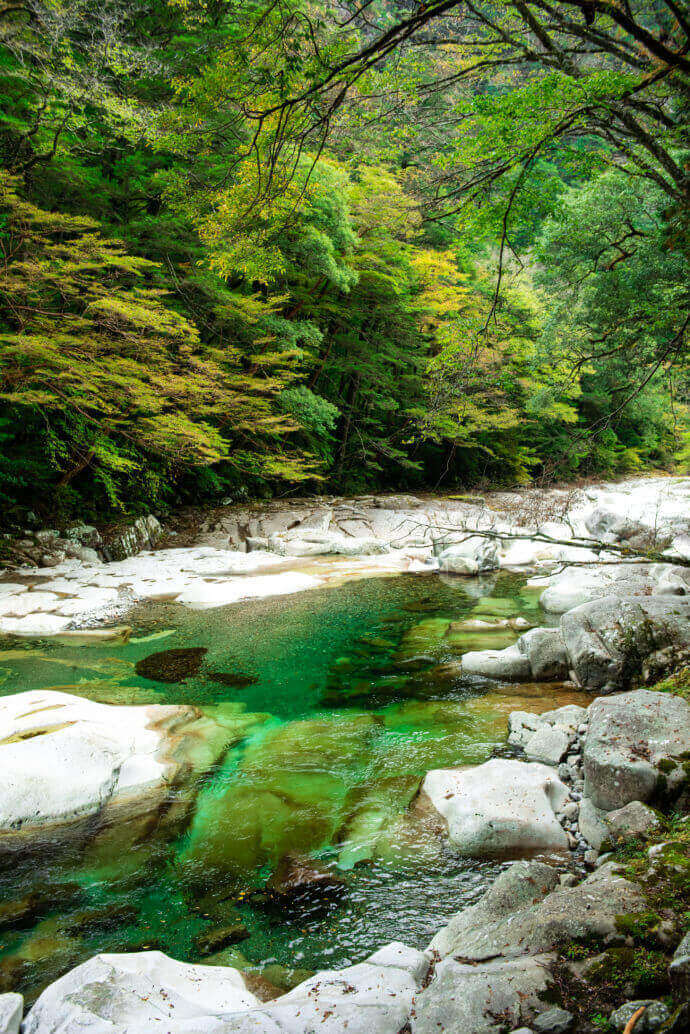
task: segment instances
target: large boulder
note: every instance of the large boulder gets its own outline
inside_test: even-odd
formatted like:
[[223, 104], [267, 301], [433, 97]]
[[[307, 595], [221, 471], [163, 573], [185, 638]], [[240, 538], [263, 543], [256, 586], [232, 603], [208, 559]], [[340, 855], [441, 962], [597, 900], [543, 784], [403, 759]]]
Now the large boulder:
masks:
[[596, 508], [585, 518], [585, 525], [591, 536], [601, 541], [611, 543], [619, 543], [634, 549], [642, 550], [663, 547], [668, 541], [668, 535], [659, 540], [654, 528], [620, 513], [602, 508]]
[[541, 764], [528, 764], [515, 760], [494, 759], [482, 765], [468, 769], [441, 769], [428, 772], [423, 782], [417, 807], [430, 806], [446, 823], [449, 843], [462, 855], [474, 857], [512, 857], [567, 850], [568, 842], [556, 814], [568, 797], [568, 790], [551, 768]]
[[409, 1019], [414, 997], [428, 973], [430, 960], [424, 953], [395, 942], [381, 949], [364, 962], [341, 970], [320, 972], [277, 999], [263, 1004], [248, 990], [239, 971], [227, 967], [191, 965], [174, 961], [159, 952], [97, 956], [46, 988], [25, 1020], [24, 1034], [69, 1034], [77, 1030], [95, 1034], [149, 1034], [160, 1027], [161, 1034], [304, 1034], [314, 1030], [326, 1034], [398, 1034]]
[[672, 758], [679, 759], [690, 752], [690, 705], [678, 696], [645, 690], [638, 690], [598, 699], [589, 707], [589, 724], [584, 743], [583, 755], [585, 778], [585, 794], [597, 808], [608, 811], [620, 808], [632, 801], [649, 802], [661, 789], [672, 793], [678, 788], [685, 776], [682, 764], [674, 765]]
[[546, 993], [553, 983], [550, 966], [555, 956], [543, 955], [530, 958], [500, 959], [473, 966], [447, 957], [437, 965], [432, 981], [417, 998], [411, 1024], [412, 1034], [439, 1034], [443, 1032], [463, 1034], [500, 1034], [532, 1019], [547, 1008]]
[[450, 955], [479, 962], [498, 957], [511, 957], [549, 952], [558, 946], [576, 941], [587, 943], [596, 939], [604, 943], [619, 936], [616, 918], [624, 913], [633, 915], [645, 912], [649, 906], [639, 887], [618, 874], [614, 865], [607, 862], [576, 887], [557, 887], [558, 873], [549, 866], [517, 863], [499, 877], [479, 901], [456, 915], [433, 939], [428, 948], [444, 957]]
[[451, 573], [472, 575], [497, 569], [499, 565], [497, 546], [494, 541], [477, 536], [473, 536], [460, 541], [456, 542], [442, 549], [438, 556], [439, 567], [441, 571]]
[[580, 684], [588, 690], [604, 693], [626, 688], [631, 678], [639, 673], [646, 658], [670, 646], [680, 649], [690, 647], [690, 599], [676, 596], [638, 597], [622, 597], [614, 594], [577, 607], [563, 615], [560, 627], [572, 668]]
[[121, 820], [155, 810], [168, 800], [176, 785], [198, 765], [208, 768], [224, 750], [232, 733], [189, 706], [108, 706], [54, 690], [25, 692], [0, 699], [0, 824], [0, 851], [21, 850], [45, 839], [52, 843], [57, 834], [93, 826], [94, 818], [104, 823], [116, 817]]
[[529, 661], [532, 679], [536, 681], [563, 680], [568, 677], [569, 669], [569, 660], [560, 629], [556, 628], [539, 628], [530, 629], [517, 640], [517, 648]]

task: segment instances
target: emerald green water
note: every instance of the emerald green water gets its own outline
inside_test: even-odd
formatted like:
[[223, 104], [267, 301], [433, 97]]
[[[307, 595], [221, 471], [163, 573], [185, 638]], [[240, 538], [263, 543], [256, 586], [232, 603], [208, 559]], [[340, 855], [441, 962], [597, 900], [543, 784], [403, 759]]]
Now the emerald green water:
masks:
[[[180, 790], [171, 806], [151, 817], [21, 862], [13, 861], [0, 871], [0, 990], [24, 990], [31, 998], [49, 981], [96, 952], [159, 948], [181, 960], [257, 966], [269, 980], [284, 986], [298, 977], [280, 968], [307, 970], [353, 963], [394, 937], [422, 947], [453, 913], [477, 898], [497, 866], [459, 860], [407, 813], [422, 776], [429, 768], [482, 763], [505, 738], [508, 712], [517, 709], [543, 710], [577, 698], [572, 692], [555, 686], [507, 686], [459, 677], [455, 663], [465, 650], [509, 645], [519, 633], [510, 628], [472, 629], [457, 627], [469, 618], [493, 623], [520, 615], [543, 624], [534, 596], [518, 578], [503, 575], [482, 587], [474, 580], [412, 576], [375, 578], [293, 596], [198, 612], [170, 604], [140, 607], [127, 617], [134, 630], [130, 642], [6, 641], [0, 644], [1, 693], [51, 687], [107, 703], [192, 703], [232, 731], [229, 747], [196, 785]], [[277, 896], [265, 886], [280, 861], [288, 855], [310, 860], [338, 880], [337, 894], [304, 894], [298, 901]], [[135, 665], [159, 650], [205, 648], [200, 671], [180, 682], [162, 682], [136, 673]], [[242, 942], [213, 953], [203, 936], [226, 927], [244, 928]]]

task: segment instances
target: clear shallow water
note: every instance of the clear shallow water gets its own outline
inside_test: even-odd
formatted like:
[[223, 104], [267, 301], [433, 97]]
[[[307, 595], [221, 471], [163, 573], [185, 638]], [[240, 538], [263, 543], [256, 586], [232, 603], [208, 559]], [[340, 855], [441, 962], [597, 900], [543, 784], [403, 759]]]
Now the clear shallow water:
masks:
[[[292, 978], [276, 966], [310, 969], [353, 963], [394, 937], [422, 947], [455, 911], [476, 899], [498, 866], [458, 860], [406, 814], [423, 774], [431, 767], [482, 763], [505, 737], [508, 712], [521, 708], [543, 710], [577, 698], [571, 691], [549, 686], [504, 686], [459, 677], [454, 663], [465, 650], [509, 645], [519, 633], [509, 628], [483, 629], [462, 627], [467, 620], [496, 621], [520, 615], [542, 624], [535, 597], [517, 577], [502, 575], [488, 583], [436, 577], [374, 578], [298, 595], [200, 612], [169, 604], [141, 607], [128, 616], [134, 631], [129, 643], [0, 642], [0, 693], [52, 687], [108, 703], [192, 703], [234, 722], [238, 733], [224, 757], [178, 807], [135, 825], [106, 831], [93, 840], [0, 869], [0, 990], [23, 990], [33, 995], [47, 982], [98, 951], [159, 948], [179, 959], [262, 966], [266, 978], [283, 984]], [[287, 899], [265, 889], [278, 863], [288, 855], [311, 860], [338, 882], [335, 891]], [[159, 681], [154, 662], [140, 663], [160, 650], [201, 648], [199, 672], [179, 682]], [[204, 937], [231, 928], [245, 939], [218, 952]]]

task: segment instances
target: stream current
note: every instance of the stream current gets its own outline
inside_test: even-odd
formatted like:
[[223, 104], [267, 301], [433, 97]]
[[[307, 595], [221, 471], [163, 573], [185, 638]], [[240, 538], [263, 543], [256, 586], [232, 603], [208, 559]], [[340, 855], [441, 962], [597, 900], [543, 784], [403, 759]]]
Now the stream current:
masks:
[[[127, 616], [133, 631], [128, 642], [0, 639], [0, 694], [50, 688], [113, 704], [186, 703], [233, 722], [237, 733], [221, 761], [166, 815], [129, 828], [111, 828], [86, 842], [10, 863], [0, 871], [0, 990], [22, 990], [31, 1001], [47, 983], [95, 953], [157, 948], [183, 961], [249, 966], [278, 987], [288, 987], [310, 971], [355, 963], [394, 938], [421, 948], [456, 911], [477, 899], [501, 865], [458, 858], [435, 836], [419, 836], [406, 822], [406, 811], [428, 769], [483, 763], [505, 742], [509, 712], [515, 710], [543, 711], [585, 698], [568, 685], [502, 684], [459, 675], [459, 655], [471, 649], [501, 648], [514, 642], [522, 629], [506, 625], [511, 618], [544, 625], [537, 598], [521, 576], [502, 574], [480, 580], [436, 575], [369, 578], [286, 597], [245, 602], [215, 610], [193, 611], [174, 604], [141, 605]], [[288, 893], [275, 879], [287, 857], [318, 870], [320, 881], [300, 894]], [[182, 670], [162, 651], [184, 650], [193, 670]]]

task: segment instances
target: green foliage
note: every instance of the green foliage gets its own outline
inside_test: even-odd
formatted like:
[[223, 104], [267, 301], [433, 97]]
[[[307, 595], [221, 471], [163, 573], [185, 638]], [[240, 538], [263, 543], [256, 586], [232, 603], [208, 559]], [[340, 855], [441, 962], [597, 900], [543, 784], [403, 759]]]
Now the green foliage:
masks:
[[[467, 51], [422, 45], [342, 76], [354, 102], [319, 91], [326, 70], [370, 37], [359, 22], [342, 33], [330, 5], [202, 0], [39, 1], [0, 12], [0, 248], [0, 496], [4, 512], [61, 508], [87, 515], [247, 493], [525, 482], [535, 476], [633, 472], [647, 465], [687, 464], [690, 452], [684, 318], [688, 303], [687, 222], [660, 183], [626, 175], [645, 147], [617, 153], [593, 128], [592, 112], [610, 110], [643, 82], [640, 69], [592, 61], [580, 72], [538, 65], [526, 76], [510, 62], [509, 44], [486, 38], [486, 66], [466, 85]], [[513, 34], [517, 16], [511, 3], [487, 4], [498, 27]], [[377, 0], [371, 12], [380, 27], [399, 19], [399, 5]], [[665, 103], [673, 86], [661, 83], [656, 103]], [[496, 283], [498, 242], [503, 252], [500, 285]], [[673, 153], [680, 161], [683, 139], [673, 138]], [[532, 249], [523, 264], [509, 256]]]

